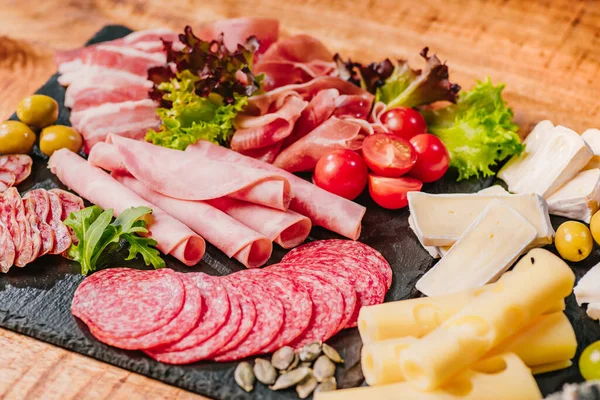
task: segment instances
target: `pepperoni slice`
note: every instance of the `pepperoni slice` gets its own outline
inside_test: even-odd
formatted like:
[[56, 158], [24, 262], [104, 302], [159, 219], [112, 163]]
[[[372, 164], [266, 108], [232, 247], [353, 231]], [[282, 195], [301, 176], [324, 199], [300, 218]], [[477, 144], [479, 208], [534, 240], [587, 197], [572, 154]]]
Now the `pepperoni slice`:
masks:
[[15, 255], [15, 248], [12, 237], [8, 229], [4, 227], [5, 226], [0, 222], [0, 271], [5, 273], [8, 272], [14, 263]]
[[29, 200], [38, 219], [37, 222], [38, 223], [37, 227], [40, 233], [41, 241], [41, 247], [38, 256], [41, 256], [50, 252], [51, 252], [54, 247], [54, 232], [51, 226], [46, 222], [48, 219], [48, 215], [50, 211], [49, 198], [47, 191], [43, 189], [35, 189], [26, 193], [23, 197], [23, 201], [26, 202], [26, 211]]
[[61, 254], [69, 248], [72, 242], [71, 235], [62, 221], [62, 205], [59, 195], [49, 191], [48, 193], [50, 209], [47, 219], [47, 223], [51, 226], [54, 233], [54, 247], [48, 254]]
[[2, 168], [0, 168], [0, 192], [4, 192], [5, 191], [10, 187], [14, 186], [15, 184], [15, 175], [10, 171], [6, 169]]
[[23, 154], [15, 154], [11, 155], [6, 155], [0, 156], [0, 168], [7, 170], [13, 173], [15, 177], [14, 185], [18, 185], [23, 181], [30, 176], [33, 162], [30, 156]]

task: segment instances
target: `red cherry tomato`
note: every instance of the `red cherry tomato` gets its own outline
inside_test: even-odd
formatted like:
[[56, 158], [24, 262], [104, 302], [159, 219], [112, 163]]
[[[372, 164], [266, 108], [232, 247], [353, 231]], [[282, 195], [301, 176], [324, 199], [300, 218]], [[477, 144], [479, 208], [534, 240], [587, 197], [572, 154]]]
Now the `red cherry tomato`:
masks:
[[364, 139], [362, 149], [362, 154], [369, 168], [378, 175], [389, 177], [398, 177], [403, 175], [409, 171], [417, 161], [417, 154], [410, 143], [402, 138], [393, 135], [382, 133], [370, 135]]
[[418, 154], [417, 161], [408, 175], [415, 177], [423, 182], [432, 182], [441, 178], [446, 172], [449, 166], [450, 161], [450, 157], [448, 152], [442, 141], [434, 135], [430, 134], [420, 134], [410, 139], [410, 142]]
[[351, 200], [355, 199], [364, 189], [366, 185], [368, 176], [368, 169], [363, 159], [360, 155], [353, 151], [345, 149], [338, 149], [330, 152], [321, 157], [317, 163], [312, 181], [318, 186], [330, 192]]
[[422, 115], [417, 111], [411, 108], [403, 107], [398, 107], [387, 110], [381, 117], [381, 122], [389, 129], [390, 133], [404, 138], [408, 140], [416, 135], [424, 133], [427, 131], [427, 125]]
[[389, 209], [397, 209], [405, 207], [408, 205], [407, 193], [413, 191], [420, 191], [422, 187], [422, 182], [414, 178], [406, 177], [395, 178], [383, 177], [370, 174], [369, 177], [369, 192], [373, 200], [382, 207]]

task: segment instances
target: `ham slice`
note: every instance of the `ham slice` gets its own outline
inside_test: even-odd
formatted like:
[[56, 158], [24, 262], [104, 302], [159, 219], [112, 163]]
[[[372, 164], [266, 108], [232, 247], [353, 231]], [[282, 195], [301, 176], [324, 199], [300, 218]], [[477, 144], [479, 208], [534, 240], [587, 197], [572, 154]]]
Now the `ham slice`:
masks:
[[279, 32], [279, 21], [274, 19], [262, 18], [236, 18], [216, 21], [201, 27], [197, 34], [200, 39], [207, 41], [216, 40], [222, 33], [225, 46], [231, 51], [235, 50], [238, 44], [245, 44], [250, 35], [258, 38], [260, 45], [257, 53], [264, 53], [271, 45], [277, 41]]
[[207, 158], [197, 157], [192, 154], [153, 145], [149, 143], [127, 139], [119, 136], [112, 135], [108, 138], [117, 147], [127, 171], [137, 179], [161, 194], [184, 200], [208, 200], [228, 196], [282, 210], [287, 209], [290, 199], [290, 191], [289, 182], [279, 174], [265, 170], [236, 165]]
[[146, 200], [156, 205], [172, 216], [188, 226], [228, 256], [235, 258], [248, 268], [258, 267], [266, 263], [272, 253], [272, 245], [271, 240], [255, 231], [218, 209], [204, 202], [180, 200], [162, 195], [150, 189], [142, 183], [129, 175], [116, 174], [114, 178]]
[[360, 124], [350, 120], [332, 117], [301, 139], [297, 141], [282, 151], [272, 164], [289, 172], [308, 171], [313, 170], [318, 160], [325, 154], [333, 149], [341, 149], [360, 150], [365, 135]]
[[309, 235], [312, 225], [310, 219], [291, 210], [285, 211], [278, 210], [249, 203], [226, 198], [219, 198], [221, 199], [209, 200], [208, 203], [239, 221], [245, 225], [259, 232], [286, 249], [295, 247], [302, 243]]
[[73, 102], [71, 113], [78, 113], [93, 107], [99, 106], [106, 103], [117, 103], [147, 99], [148, 97], [148, 86], [137, 84], [130, 84], [125, 86], [113, 87], [92, 87], [80, 93], [80, 94]]
[[62, 149], [55, 152], [49, 160], [49, 167], [61, 182], [91, 202], [105, 209], [112, 208], [117, 216], [129, 207], [147, 206], [153, 210], [152, 221], [148, 226], [150, 237], [157, 241], [157, 248], [165, 254], [170, 254], [187, 265], [196, 265], [201, 259], [205, 250], [205, 241], [185, 225], [169, 215], [158, 207], [146, 201], [102, 170], [91, 165], [78, 155], [66, 149]]
[[295, 175], [268, 164], [206, 141], [200, 141], [195, 144], [187, 147], [186, 152], [198, 156], [230, 163], [237, 166], [241, 165], [262, 170], [273, 172], [285, 177], [290, 183], [292, 199], [290, 203], [290, 209], [309, 218], [315, 226], [320, 226], [354, 240], [359, 239], [361, 228], [361, 221], [366, 211], [365, 207], [326, 191]]

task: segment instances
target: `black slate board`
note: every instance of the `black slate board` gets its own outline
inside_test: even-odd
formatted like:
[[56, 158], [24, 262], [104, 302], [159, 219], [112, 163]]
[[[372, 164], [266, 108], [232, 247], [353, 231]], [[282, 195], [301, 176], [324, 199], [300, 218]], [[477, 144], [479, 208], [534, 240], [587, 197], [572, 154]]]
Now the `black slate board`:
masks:
[[[139, 352], [121, 350], [104, 345], [91, 336], [85, 325], [71, 315], [70, 304], [75, 289], [83, 279], [79, 272], [78, 264], [69, 262], [59, 256], [44, 256], [33, 264], [21, 269], [14, 267], [8, 274], [0, 276], [0, 326], [65, 348], [215, 399], [297, 399], [294, 391], [273, 392], [259, 384], [251, 394], [247, 394], [234, 384], [233, 374], [236, 363], [202, 362], [186, 366], [172, 366], [156, 362]], [[435, 262], [420, 245], [407, 226], [408, 210], [384, 210], [373, 203], [364, 193], [357, 201], [368, 207], [360, 240], [379, 250], [391, 264], [394, 272], [393, 284], [386, 297], [387, 301], [411, 298], [420, 295], [413, 287], [417, 281]], [[329, 342], [339, 350], [346, 363], [337, 373], [339, 387], [349, 387], [364, 384], [360, 366], [361, 341], [356, 328], [341, 332]], [[188, 269], [174, 259], [168, 258], [168, 266], [181, 271], [201, 271], [213, 275], [225, 275], [244, 268], [238, 263], [230, 259], [209, 244], [201, 265]], [[600, 337], [600, 325], [587, 317], [584, 310], [578, 306], [571, 295], [567, 302], [567, 313], [576, 331], [579, 347], [575, 364], [583, 348]], [[18, 187], [21, 192], [40, 187], [63, 187], [46, 167], [46, 159], [36, 147], [34, 154], [34, 168], [31, 176]], [[444, 179], [423, 189], [431, 193], [473, 192], [492, 184], [493, 180], [457, 182], [450, 172]], [[582, 381], [576, 365], [568, 369], [538, 376], [537, 380], [544, 395], [560, 389], [565, 382]], [[62, 107], [65, 90], [57, 82], [56, 74], [37, 93], [49, 95], [62, 104], [58, 123], [69, 124], [69, 110]], [[89, 44], [115, 39], [132, 32], [127, 28], [122, 26], [106, 26], [91, 39]], [[592, 266], [600, 261], [600, 249], [596, 249], [586, 261], [572, 266], [579, 278]], [[313, 228], [310, 240], [333, 238], [337, 235], [320, 228]], [[275, 263], [283, 256], [284, 252], [277, 247], [270, 263]], [[552, 218], [555, 228], [565, 220], [560, 218]], [[121, 254], [116, 254], [110, 263], [118, 265]]]

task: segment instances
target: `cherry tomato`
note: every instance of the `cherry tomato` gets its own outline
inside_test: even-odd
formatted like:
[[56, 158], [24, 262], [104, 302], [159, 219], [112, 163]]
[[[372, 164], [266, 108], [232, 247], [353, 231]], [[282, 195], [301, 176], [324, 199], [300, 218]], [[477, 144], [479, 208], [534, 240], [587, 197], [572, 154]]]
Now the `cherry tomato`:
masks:
[[355, 199], [364, 189], [366, 185], [368, 176], [368, 169], [362, 157], [355, 152], [347, 149], [338, 149], [330, 152], [321, 157], [317, 163], [312, 181], [318, 186], [330, 192], [351, 200]]
[[448, 151], [440, 139], [434, 135], [430, 134], [419, 134], [410, 139], [410, 142], [417, 154], [417, 160], [410, 172], [410, 175], [424, 182], [432, 182], [441, 178], [446, 172], [449, 166], [450, 158]]
[[378, 133], [364, 138], [362, 149], [362, 153], [366, 163], [370, 169], [378, 175], [389, 177], [398, 177], [403, 175], [409, 171], [417, 161], [417, 154], [410, 143], [402, 138], [393, 135], [382, 133]]
[[427, 125], [422, 115], [417, 111], [411, 108], [403, 107], [388, 109], [381, 117], [381, 122], [389, 129], [390, 133], [404, 138], [407, 140], [416, 135], [424, 133], [427, 131]]
[[369, 177], [369, 192], [373, 200], [382, 207], [389, 209], [397, 209], [405, 207], [408, 205], [407, 193], [413, 191], [420, 191], [422, 187], [422, 183], [418, 179], [407, 177], [393, 178], [377, 176], [370, 174]]

